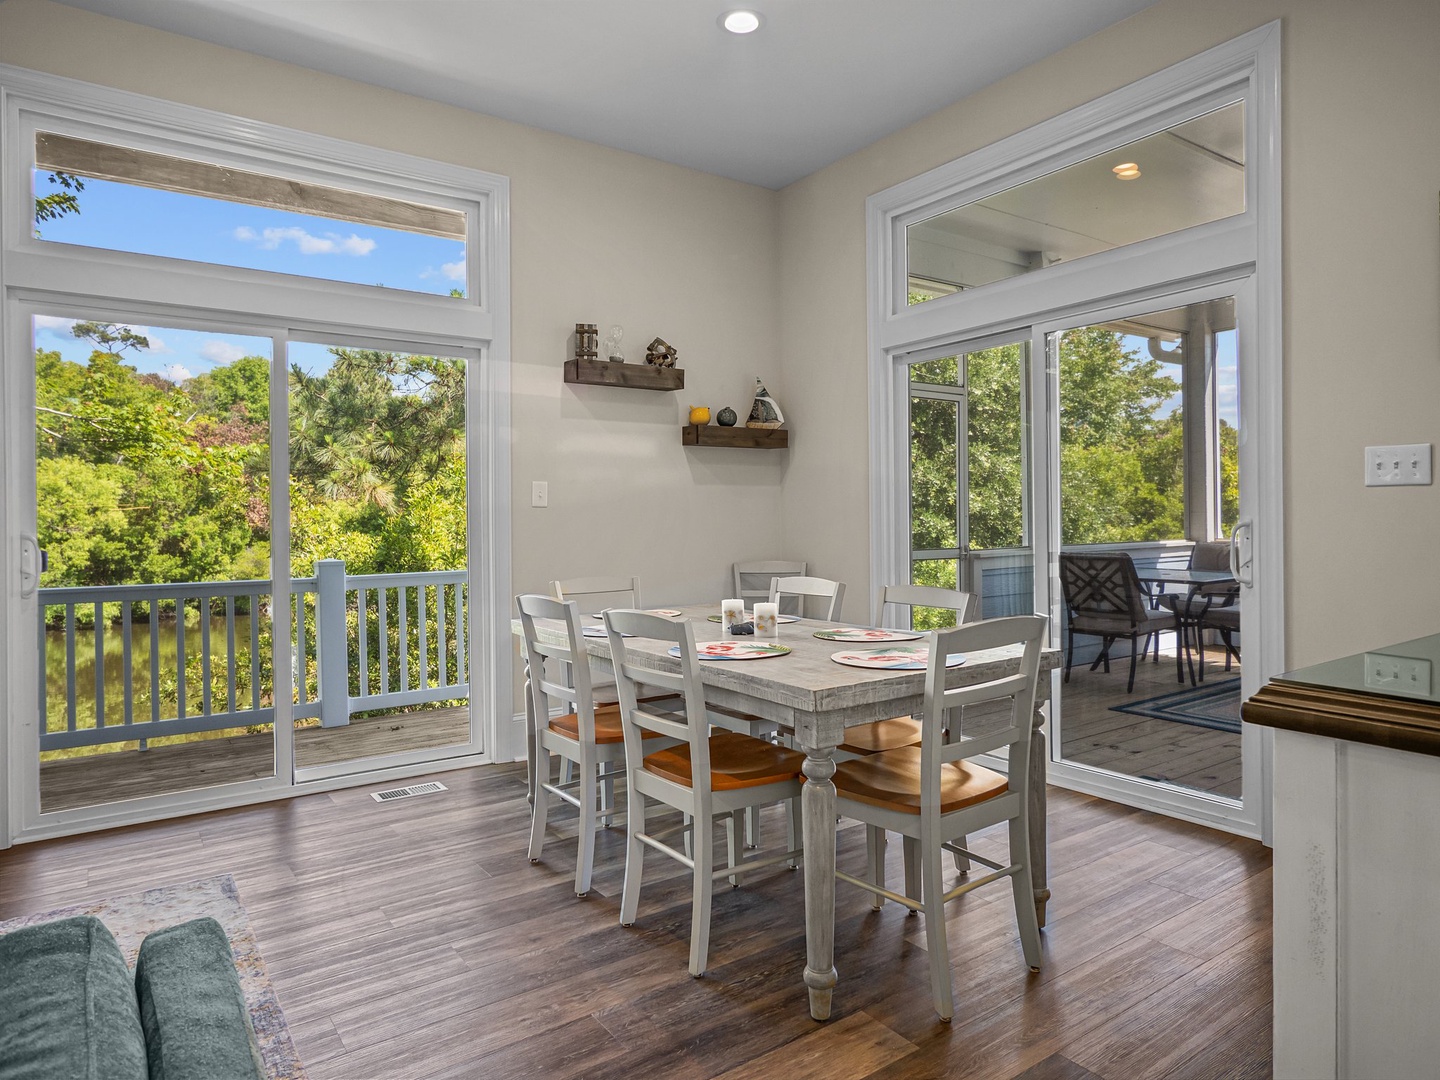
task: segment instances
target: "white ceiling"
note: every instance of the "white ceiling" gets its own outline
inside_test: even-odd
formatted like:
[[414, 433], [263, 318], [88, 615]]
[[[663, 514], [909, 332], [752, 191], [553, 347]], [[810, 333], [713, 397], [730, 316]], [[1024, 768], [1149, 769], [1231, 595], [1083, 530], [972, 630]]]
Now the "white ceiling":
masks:
[[[771, 188], [780, 188], [1148, 5], [1155, 0], [756, 0], [460, 0], [61, 0], [77, 7]], [[719, 29], [718, 17], [740, 5], [759, 11], [764, 21], [759, 31], [742, 38]]]

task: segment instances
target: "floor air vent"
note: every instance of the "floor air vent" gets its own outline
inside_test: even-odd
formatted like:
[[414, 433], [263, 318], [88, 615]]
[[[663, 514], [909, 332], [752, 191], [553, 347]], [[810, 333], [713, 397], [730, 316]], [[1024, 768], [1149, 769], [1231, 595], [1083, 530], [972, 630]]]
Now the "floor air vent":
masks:
[[378, 802], [382, 803], [449, 790], [440, 782], [428, 782], [421, 784], [375, 792], [372, 792], [372, 797]]

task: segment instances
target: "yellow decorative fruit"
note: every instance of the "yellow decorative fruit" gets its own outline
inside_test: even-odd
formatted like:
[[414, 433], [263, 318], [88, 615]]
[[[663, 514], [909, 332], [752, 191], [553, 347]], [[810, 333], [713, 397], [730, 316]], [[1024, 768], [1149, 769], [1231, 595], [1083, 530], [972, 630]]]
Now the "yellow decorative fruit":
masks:
[[689, 410], [689, 423], [693, 425], [705, 425], [709, 423], [711, 418], [711, 410], [705, 406], [691, 406]]

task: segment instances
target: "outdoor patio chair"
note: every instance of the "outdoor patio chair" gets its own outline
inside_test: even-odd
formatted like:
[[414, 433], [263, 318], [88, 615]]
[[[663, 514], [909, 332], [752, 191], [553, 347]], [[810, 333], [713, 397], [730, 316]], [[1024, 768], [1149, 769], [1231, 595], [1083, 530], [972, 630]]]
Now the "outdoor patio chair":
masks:
[[1110, 648], [1117, 639], [1128, 638], [1131, 646], [1127, 693], [1133, 692], [1137, 657], [1143, 654], [1140, 645], [1142, 639], [1147, 652], [1153, 638], [1158, 650], [1158, 633], [1174, 628], [1174, 615], [1168, 610], [1156, 610], [1149, 607], [1130, 555], [1125, 552], [1062, 552], [1059, 557], [1061, 584], [1067, 615], [1067, 640], [1064, 680], [1069, 682], [1076, 634], [1099, 637], [1102, 643], [1100, 652], [1091, 666], [1092, 672], [1103, 663], [1106, 674], [1110, 669]]
[[[1157, 598], [1160, 605], [1173, 613], [1176, 636], [1177, 681], [1184, 683], [1185, 671], [1188, 665], [1192, 686], [1204, 679], [1204, 625], [1212, 610], [1218, 615], [1220, 611], [1233, 605], [1238, 597], [1238, 589], [1234, 580], [1197, 586], [1184, 593], [1161, 594]], [[1227, 541], [1198, 542], [1192, 547], [1188, 567], [1193, 570], [1230, 571], [1230, 545]], [[1198, 674], [1191, 651], [1192, 640], [1199, 658]], [[1231, 648], [1227, 637], [1226, 668], [1230, 666]]]

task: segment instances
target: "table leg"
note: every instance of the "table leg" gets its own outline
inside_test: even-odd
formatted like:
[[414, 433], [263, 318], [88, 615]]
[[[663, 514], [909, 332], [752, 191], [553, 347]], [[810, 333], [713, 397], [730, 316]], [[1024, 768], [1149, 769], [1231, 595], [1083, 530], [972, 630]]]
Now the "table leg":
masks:
[[[1045, 716], [1042, 710], [1043, 702], [1037, 702], [1034, 715], [1029, 764], [1029, 842], [1034, 894], [1038, 920], [1040, 927], [1046, 926], [1046, 905], [1051, 894], [1048, 885], [1047, 810], [1046, 780], [1048, 757], [1047, 739], [1043, 727]], [[1041, 676], [1042, 680], [1050, 680], [1049, 672]]]
[[811, 1016], [817, 1020], [826, 1020], [830, 1016], [833, 989], [837, 981], [834, 959], [835, 877], [836, 856], [836, 790], [831, 780], [835, 771], [834, 747], [814, 748], [807, 748], [803, 771], [807, 780], [802, 789], [807, 959], [804, 980], [809, 990]]

